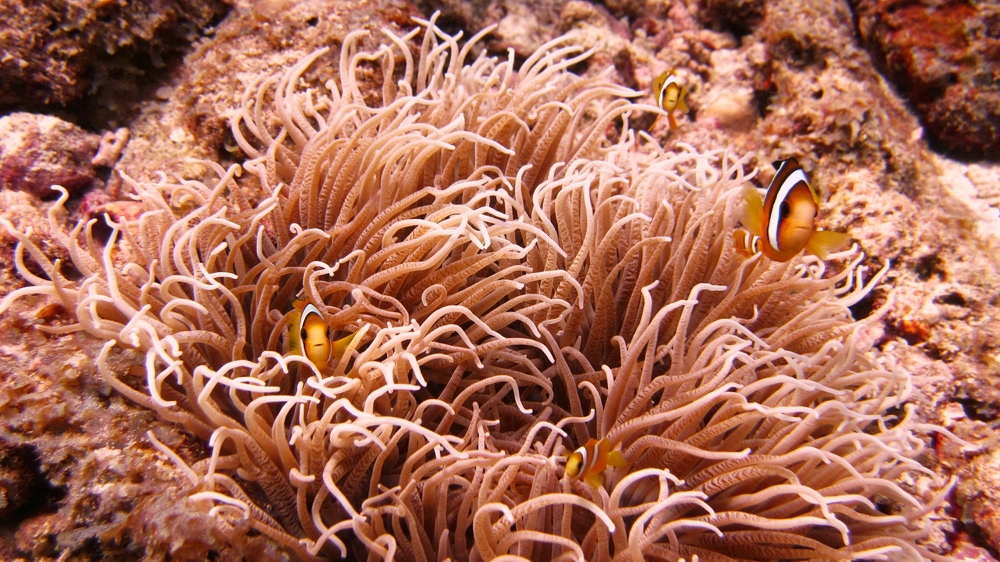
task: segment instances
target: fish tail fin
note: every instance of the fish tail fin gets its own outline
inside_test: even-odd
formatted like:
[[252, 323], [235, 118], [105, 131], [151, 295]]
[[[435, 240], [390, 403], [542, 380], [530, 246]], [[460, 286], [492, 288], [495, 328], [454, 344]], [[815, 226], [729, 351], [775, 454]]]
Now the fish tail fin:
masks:
[[685, 99], [687, 91], [686, 89], [682, 89], [677, 102], [676, 108], [682, 112], [686, 114], [690, 111], [686, 103]]
[[669, 125], [671, 130], [675, 130], [678, 126], [676, 120], [673, 115], [673, 111], [671, 111], [667, 113], [667, 114]]
[[607, 456], [606, 463], [609, 466], [616, 468], [625, 468], [627, 465], [624, 456], [621, 451], [617, 450], [609, 452]]
[[745, 228], [753, 235], [758, 237], [763, 235], [763, 202], [759, 193], [751, 184], [744, 184], [743, 191], [745, 202], [740, 220]]
[[830, 231], [815, 231], [809, 239], [805, 248], [807, 253], [818, 257], [824, 260], [828, 258], [829, 254], [837, 251], [845, 247], [852, 241], [850, 234]]

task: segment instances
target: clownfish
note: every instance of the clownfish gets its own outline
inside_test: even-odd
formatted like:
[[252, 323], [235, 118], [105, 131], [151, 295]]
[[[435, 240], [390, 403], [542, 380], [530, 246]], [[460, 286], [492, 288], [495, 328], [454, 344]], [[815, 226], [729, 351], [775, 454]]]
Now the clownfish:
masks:
[[796, 158], [792, 158], [773, 162], [776, 173], [768, 187], [763, 201], [755, 188], [747, 183], [744, 187], [745, 204], [741, 221], [748, 231], [735, 231], [734, 236], [736, 251], [749, 256], [759, 252], [775, 261], [786, 262], [803, 250], [824, 260], [831, 253], [850, 243], [850, 234], [817, 230], [814, 225], [819, 203], [819, 198], [807, 179]]
[[734, 230], [734, 246], [738, 252], [746, 257], [751, 257], [760, 252], [760, 237], [756, 236], [745, 230], [741, 229]]
[[584, 446], [580, 447], [569, 456], [565, 468], [565, 474], [571, 478], [581, 478], [592, 487], [597, 488], [603, 484], [603, 474], [608, 465], [617, 468], [623, 468], [627, 465], [621, 451], [613, 450], [610, 442], [607, 438], [598, 440], [590, 438]]
[[337, 361], [344, 353], [356, 334], [356, 332], [335, 341], [331, 341], [332, 329], [326, 322], [317, 307], [302, 300], [296, 300], [293, 304], [293, 310], [290, 315], [288, 338], [290, 353], [306, 357], [321, 371], [331, 363]]
[[672, 113], [676, 109], [684, 113], [690, 112], [684, 100], [687, 92], [682, 86], [673, 69], [669, 71], [661, 73], [653, 82], [653, 92], [658, 105], [667, 113], [668, 120], [671, 130], [677, 129], [677, 123]]

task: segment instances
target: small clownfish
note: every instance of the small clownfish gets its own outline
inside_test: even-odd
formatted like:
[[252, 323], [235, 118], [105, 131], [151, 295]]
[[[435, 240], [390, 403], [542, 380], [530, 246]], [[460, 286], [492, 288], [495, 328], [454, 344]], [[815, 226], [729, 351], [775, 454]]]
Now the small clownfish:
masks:
[[653, 82], [653, 92], [658, 104], [667, 114], [669, 124], [671, 130], [676, 129], [678, 125], [673, 115], [675, 109], [687, 114], [689, 111], [684, 99], [687, 92], [682, 86], [673, 69], [669, 71], [661, 73]]
[[786, 262], [803, 250], [824, 260], [830, 253], [838, 250], [851, 242], [850, 234], [817, 230], [813, 224], [818, 211], [819, 199], [795, 157], [773, 162], [776, 173], [769, 186], [763, 201], [755, 188], [748, 184], [744, 186], [745, 204], [741, 221], [748, 231], [741, 235], [739, 230], [734, 234], [736, 250], [745, 255], [752, 255], [758, 252], [775, 261]]
[[330, 363], [339, 360], [357, 333], [353, 333], [338, 340], [331, 342], [332, 331], [317, 307], [302, 300], [296, 300], [293, 304], [294, 310], [290, 313], [289, 328], [289, 349], [291, 354], [304, 356], [308, 359], [322, 372]]
[[584, 446], [580, 447], [569, 456], [565, 468], [565, 474], [571, 478], [581, 478], [594, 488], [599, 488], [603, 483], [603, 474], [608, 465], [617, 468], [623, 468], [627, 465], [621, 451], [613, 450], [610, 441], [606, 438], [599, 440], [590, 438]]
[[746, 257], [751, 257], [760, 252], [760, 237], [756, 236], [745, 230], [741, 229], [734, 230], [734, 246], [737, 251]]

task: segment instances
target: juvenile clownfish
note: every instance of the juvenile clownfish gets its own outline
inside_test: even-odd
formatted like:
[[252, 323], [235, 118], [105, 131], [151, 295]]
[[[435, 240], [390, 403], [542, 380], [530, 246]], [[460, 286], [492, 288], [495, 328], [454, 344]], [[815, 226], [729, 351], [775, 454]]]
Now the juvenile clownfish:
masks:
[[829, 254], [847, 245], [852, 238], [845, 233], [815, 230], [814, 221], [818, 211], [819, 199], [795, 157], [789, 159], [772, 162], [777, 172], [769, 185], [763, 202], [755, 188], [748, 184], [744, 186], [745, 204], [741, 221], [748, 232], [734, 234], [736, 250], [745, 255], [752, 255], [758, 252], [775, 261], [786, 262], [803, 250], [824, 260]]
[[594, 488], [599, 488], [603, 483], [603, 474], [608, 465], [617, 468], [623, 468], [627, 465], [621, 451], [613, 450], [610, 442], [607, 438], [598, 440], [590, 438], [584, 446], [580, 447], [569, 456], [565, 468], [565, 474], [571, 478], [581, 478]]
[[689, 111], [684, 99], [687, 92], [682, 86], [673, 69], [669, 71], [661, 73], [653, 82], [653, 92], [658, 104], [667, 114], [668, 120], [671, 130], [676, 129], [678, 125], [673, 115], [675, 109], [687, 114]]
[[296, 300], [293, 304], [293, 310], [290, 315], [288, 336], [290, 353], [306, 357], [321, 371], [331, 363], [337, 361], [344, 353], [356, 334], [355, 332], [338, 340], [331, 342], [332, 330], [325, 320], [317, 307], [302, 300]]
[[741, 229], [734, 230], [734, 246], [738, 252], [746, 257], [751, 257], [760, 252], [760, 237], [756, 236], [745, 230]]

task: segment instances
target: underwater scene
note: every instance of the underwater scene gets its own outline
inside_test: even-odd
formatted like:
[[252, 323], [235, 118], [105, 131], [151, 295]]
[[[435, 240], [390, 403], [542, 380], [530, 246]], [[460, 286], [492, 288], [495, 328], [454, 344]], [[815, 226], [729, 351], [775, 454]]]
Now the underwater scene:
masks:
[[0, 5], [0, 417], [0, 561], [333, 561], [997, 561], [1000, 550], [1000, 2], [952, 0], [176, 0], [127, 2], [7, 0]]

